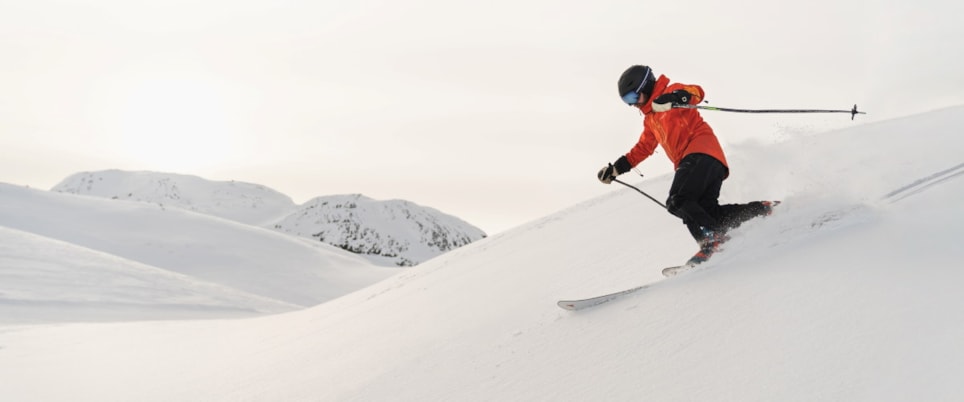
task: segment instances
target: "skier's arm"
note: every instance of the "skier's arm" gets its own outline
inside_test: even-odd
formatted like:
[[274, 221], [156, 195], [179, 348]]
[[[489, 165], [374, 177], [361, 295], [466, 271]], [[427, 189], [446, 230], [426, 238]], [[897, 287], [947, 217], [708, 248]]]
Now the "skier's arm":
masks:
[[611, 163], [599, 170], [597, 174], [598, 179], [605, 184], [609, 184], [618, 176], [629, 171], [647, 157], [652, 154], [657, 143], [655, 137], [648, 129], [644, 129], [639, 141], [628, 153], [619, 157], [615, 162]]
[[626, 171], [636, 166], [651, 155], [652, 155], [658, 143], [655, 136], [650, 128], [644, 124], [644, 129], [638, 141], [635, 145], [625, 156], [629, 166]]

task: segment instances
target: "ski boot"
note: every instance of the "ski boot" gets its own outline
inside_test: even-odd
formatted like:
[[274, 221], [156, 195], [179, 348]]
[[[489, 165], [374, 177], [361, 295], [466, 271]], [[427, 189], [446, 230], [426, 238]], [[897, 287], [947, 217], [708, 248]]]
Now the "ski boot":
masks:
[[780, 204], [782, 201], [759, 201], [762, 206], [762, 211], [759, 216], [770, 216], [773, 212], [773, 208]]
[[721, 250], [721, 245], [730, 238], [723, 231], [715, 231], [704, 226], [702, 229], [702, 239], [698, 241], [700, 248], [700, 250], [683, 265], [686, 267], [693, 267], [706, 261], [715, 253]]

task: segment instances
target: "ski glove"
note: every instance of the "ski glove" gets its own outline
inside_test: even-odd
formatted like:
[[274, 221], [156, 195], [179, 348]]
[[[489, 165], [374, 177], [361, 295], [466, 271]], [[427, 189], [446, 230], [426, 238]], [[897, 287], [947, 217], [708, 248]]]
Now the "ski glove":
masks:
[[598, 179], [605, 184], [610, 184], [617, 176], [630, 170], [631, 166], [625, 156], [621, 156], [615, 163], [611, 163], [601, 169], [597, 174]]
[[662, 95], [653, 100], [652, 110], [655, 112], [664, 112], [673, 108], [673, 104], [688, 104], [692, 95], [684, 90], [676, 90], [676, 91]]

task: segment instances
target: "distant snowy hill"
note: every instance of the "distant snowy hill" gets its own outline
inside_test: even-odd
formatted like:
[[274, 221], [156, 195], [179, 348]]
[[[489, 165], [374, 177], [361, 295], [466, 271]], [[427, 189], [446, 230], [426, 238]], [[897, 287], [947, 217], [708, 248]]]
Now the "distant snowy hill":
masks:
[[378, 201], [359, 195], [327, 196], [316, 198], [298, 207], [288, 196], [261, 185], [233, 181], [227, 182], [210, 181], [199, 177], [166, 173], [109, 170], [105, 171], [79, 173], [69, 177], [54, 187], [52, 191], [150, 203], [162, 206], [178, 208], [277, 230], [286, 233], [320, 241], [366, 257], [375, 264], [387, 266], [411, 266], [485, 237], [484, 232], [462, 220], [434, 209], [403, 200]]
[[78, 173], [61, 182], [51, 192], [0, 183], [0, 310], [0, 323], [238, 317], [286, 311], [320, 304], [362, 288], [399, 272], [397, 265], [413, 265], [484, 237], [483, 232], [459, 219], [407, 201], [376, 201], [359, 195], [321, 197], [297, 207], [289, 197], [263, 186], [238, 182], [215, 182], [192, 176], [159, 173], [110, 171]]
[[83, 172], [72, 175], [53, 187], [51, 191], [94, 196], [115, 199], [139, 201], [169, 206], [220, 217], [252, 225], [262, 226], [270, 224], [296, 206], [291, 198], [267, 187], [255, 184], [233, 181], [222, 182], [206, 180], [197, 176], [139, 171], [135, 172], [116, 170], [94, 172]]
[[403, 200], [379, 201], [360, 195], [319, 197], [311, 200], [273, 226], [277, 230], [305, 237], [312, 237], [324, 242], [358, 254], [367, 255], [377, 262], [379, 258], [390, 261], [397, 265], [408, 266], [413, 265], [485, 237], [481, 230], [455, 217]]

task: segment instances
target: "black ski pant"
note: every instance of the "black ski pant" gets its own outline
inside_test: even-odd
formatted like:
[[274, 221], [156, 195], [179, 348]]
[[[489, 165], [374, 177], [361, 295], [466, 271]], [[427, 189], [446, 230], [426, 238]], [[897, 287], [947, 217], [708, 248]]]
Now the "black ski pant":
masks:
[[765, 214], [767, 208], [760, 202], [753, 202], [746, 204], [734, 204], [720, 205], [718, 200], [722, 184], [728, 173], [727, 167], [714, 157], [704, 154], [690, 154], [683, 158], [677, 168], [666, 205], [669, 212], [682, 219], [692, 236], [699, 242], [704, 237], [702, 228], [707, 228], [716, 232], [723, 233], [738, 226], [749, 219]]

